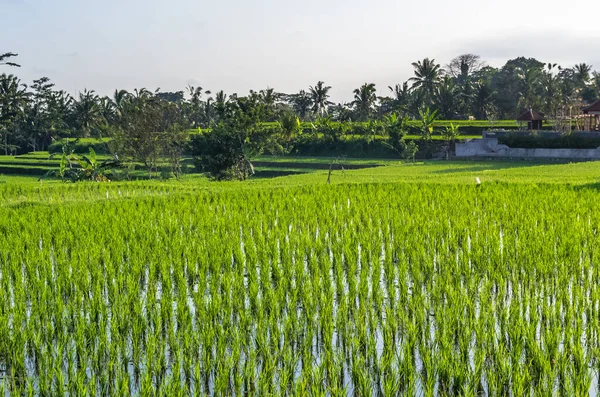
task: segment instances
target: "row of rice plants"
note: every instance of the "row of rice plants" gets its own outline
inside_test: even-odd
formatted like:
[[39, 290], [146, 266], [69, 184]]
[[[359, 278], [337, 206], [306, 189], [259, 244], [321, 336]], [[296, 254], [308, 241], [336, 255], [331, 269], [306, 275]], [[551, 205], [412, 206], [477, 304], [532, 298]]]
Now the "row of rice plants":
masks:
[[47, 198], [66, 200], [66, 204], [4, 206], [0, 211], [0, 393], [42, 395], [206, 395], [522, 395], [541, 394], [582, 395], [595, 392], [598, 378], [600, 298], [596, 260], [599, 254], [597, 192], [556, 186], [490, 185], [479, 188], [464, 185], [374, 184], [286, 188], [190, 191], [148, 184], [105, 188], [112, 199], [98, 199], [98, 185], [48, 187]]

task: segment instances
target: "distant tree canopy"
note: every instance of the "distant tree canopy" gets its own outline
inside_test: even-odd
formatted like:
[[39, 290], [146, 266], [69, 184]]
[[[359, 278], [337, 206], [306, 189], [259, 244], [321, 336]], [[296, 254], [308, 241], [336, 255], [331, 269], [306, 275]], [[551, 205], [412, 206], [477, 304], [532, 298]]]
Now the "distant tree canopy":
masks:
[[[27, 85], [13, 74], [0, 74], [0, 149], [5, 153], [44, 150], [55, 140], [68, 137], [112, 137], [122, 144], [121, 152], [147, 165], [149, 170], [155, 169], [156, 157], [182, 152], [181, 145], [169, 146], [176, 137], [172, 131], [206, 130], [195, 142], [200, 163], [207, 152], [197, 145], [217, 148], [219, 141], [208, 141], [206, 129], [214, 130], [214, 138], [230, 144], [236, 142], [235, 154], [247, 159], [272, 144], [271, 134], [279, 135], [281, 146], [289, 149], [292, 136], [301, 132], [297, 125], [300, 121], [314, 122], [315, 128], [322, 128], [321, 135], [332, 142], [337, 142], [347, 131], [335, 122], [356, 121], [385, 123], [387, 116], [396, 115], [400, 119], [423, 121], [433, 114], [440, 119], [513, 119], [530, 107], [553, 119], [600, 99], [600, 74], [590, 65], [581, 63], [567, 67], [530, 58], [521, 57], [509, 60], [500, 68], [491, 67], [476, 54], [461, 54], [444, 66], [431, 57], [413, 62], [413, 75], [404, 82], [399, 82], [379, 91], [375, 84], [366, 82], [347, 94], [352, 101], [345, 103], [332, 103], [330, 94], [332, 87], [322, 80], [295, 93], [281, 93], [272, 88], [249, 92], [246, 96], [207, 90], [199, 86], [188, 86], [184, 90], [172, 92], [142, 88], [129, 91], [118, 89], [110, 96], [98, 95], [94, 90], [85, 90], [73, 96], [59, 89], [45, 76]], [[19, 66], [12, 61], [16, 54], [9, 52], [0, 55], [0, 66]], [[259, 125], [266, 122], [274, 126], [267, 135]], [[241, 160], [236, 163], [242, 175], [249, 171]], [[367, 128], [373, 135], [381, 133], [373, 126]], [[428, 129], [422, 128], [419, 133], [428, 138]], [[204, 162], [205, 169], [210, 169], [210, 164]], [[170, 152], [161, 147], [170, 146]]]

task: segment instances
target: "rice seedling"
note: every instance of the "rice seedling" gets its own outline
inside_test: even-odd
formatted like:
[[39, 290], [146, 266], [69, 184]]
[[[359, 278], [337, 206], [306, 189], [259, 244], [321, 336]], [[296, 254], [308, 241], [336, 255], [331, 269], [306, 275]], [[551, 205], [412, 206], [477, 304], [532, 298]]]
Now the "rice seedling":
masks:
[[[600, 294], [598, 265], [600, 215], [595, 211], [598, 195], [594, 190], [559, 185], [493, 184], [377, 184], [193, 190], [154, 183], [141, 184], [56, 186], [43, 188], [47, 204], [0, 206], [0, 394], [5, 395], [368, 395], [595, 395], [598, 385]], [[37, 187], [2, 186], [0, 197], [41, 195]]]

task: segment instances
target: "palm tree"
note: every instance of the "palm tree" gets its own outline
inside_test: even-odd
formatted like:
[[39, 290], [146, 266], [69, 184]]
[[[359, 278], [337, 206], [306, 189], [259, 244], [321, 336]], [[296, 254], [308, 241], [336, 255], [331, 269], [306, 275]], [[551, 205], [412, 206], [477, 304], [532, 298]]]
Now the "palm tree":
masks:
[[222, 120], [225, 116], [227, 112], [227, 107], [228, 101], [227, 96], [224, 92], [223, 89], [215, 94], [214, 107], [215, 112], [219, 118], [220, 119]]
[[115, 105], [111, 98], [106, 96], [99, 99], [99, 103], [100, 113], [105, 121], [109, 124], [113, 124], [117, 117], [117, 110]]
[[131, 97], [131, 94], [127, 91], [123, 89], [119, 90], [115, 90], [112, 100], [117, 116], [121, 116], [125, 102]]
[[312, 103], [312, 111], [320, 116], [322, 116], [327, 113], [327, 107], [334, 103], [328, 100], [330, 96], [329, 93], [331, 86], [324, 86], [325, 82], [320, 81], [313, 87], [309, 87]]
[[520, 66], [515, 69], [515, 71], [520, 87], [518, 105], [522, 110], [537, 105], [538, 96], [536, 95], [535, 90], [539, 83], [542, 72], [542, 69], [532, 66]]
[[26, 91], [27, 87], [14, 75], [1, 74], [0, 77], [0, 130], [4, 135], [4, 145], [5, 153], [7, 156], [9, 152], [8, 137], [8, 131], [16, 119], [24, 113], [25, 107], [29, 99], [29, 96]]
[[396, 84], [394, 87], [388, 86], [388, 89], [393, 93], [393, 99], [399, 107], [401, 107], [407, 104], [409, 100], [410, 96], [410, 89], [407, 81], [402, 84]]
[[[89, 137], [92, 131], [103, 122], [103, 118], [99, 104], [99, 98], [92, 89], [92, 91], [83, 90], [85, 91], [79, 94], [79, 99], [74, 102], [74, 115], [77, 125], [81, 130], [84, 137]], [[136, 95], [141, 93], [136, 90]]]
[[20, 67], [20, 65], [12, 62], [7, 61], [9, 58], [18, 56], [18, 54], [17, 54], [9, 52], [8, 53], [0, 54], [0, 65], [3, 65], [16, 67]]
[[144, 88], [139, 89], [135, 88], [134, 91], [133, 97], [137, 100], [145, 100], [150, 98], [154, 95], [148, 89]]
[[277, 101], [280, 99], [281, 95], [282, 94], [278, 93], [272, 88], [267, 87], [266, 89], [259, 91], [258, 96], [259, 102], [263, 104], [265, 108], [264, 121], [275, 121], [275, 110]]
[[574, 66], [574, 77], [579, 86], [583, 87], [589, 83], [591, 76], [592, 66], [585, 63], [581, 63]]
[[484, 120], [488, 118], [488, 114], [490, 113], [493, 94], [494, 93], [488, 81], [482, 80], [474, 85], [473, 90], [474, 91], [472, 100], [473, 102], [472, 108], [474, 111], [476, 118], [480, 120]]
[[457, 107], [457, 92], [457, 88], [453, 80], [450, 76], [445, 76], [436, 91], [435, 98], [438, 111], [443, 119], [450, 120], [455, 118]]
[[[201, 99], [204, 94], [209, 95], [211, 94], [211, 91], [205, 90], [200, 86], [196, 87], [188, 85], [187, 89], [190, 96], [189, 107], [189, 116], [195, 128], [199, 126], [202, 121], [210, 121], [210, 116], [207, 110], [207, 103], [203, 104]], [[211, 101], [210, 97], [207, 102]], [[208, 107], [210, 107], [210, 103], [208, 103]]]
[[365, 121], [368, 119], [372, 112], [374, 106], [377, 100], [376, 92], [376, 88], [375, 84], [371, 83], [364, 83], [361, 87], [354, 90], [354, 100], [352, 103], [356, 110], [359, 116], [360, 120]]
[[556, 67], [559, 72], [562, 68], [556, 64], [549, 63], [546, 70], [543, 70], [539, 78], [540, 90], [544, 98], [544, 112], [551, 117], [555, 117], [558, 112], [558, 107], [561, 100], [560, 89], [559, 83], [560, 83], [559, 75], [554, 73]]
[[417, 91], [421, 97], [422, 100], [426, 106], [431, 106], [437, 87], [439, 86], [443, 70], [439, 64], [436, 64], [434, 59], [425, 58], [424, 60], [412, 63], [414, 70], [415, 77], [409, 79], [412, 83], [412, 89]]
[[289, 95], [289, 101], [297, 114], [298, 114], [301, 120], [305, 120], [312, 106], [312, 101], [311, 96], [306, 91], [302, 90], [297, 94]]

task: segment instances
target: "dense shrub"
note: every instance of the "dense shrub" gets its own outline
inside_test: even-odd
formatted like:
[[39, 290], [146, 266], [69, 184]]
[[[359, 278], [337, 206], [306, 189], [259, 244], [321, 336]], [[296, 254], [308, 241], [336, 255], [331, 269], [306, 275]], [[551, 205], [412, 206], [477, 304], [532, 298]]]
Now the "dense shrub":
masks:
[[[80, 154], [85, 154], [89, 153], [90, 148], [94, 150], [98, 154], [109, 154], [108, 140], [102, 140], [83, 138], [79, 139], [73, 140], [72, 139], [73, 153]], [[64, 140], [58, 140], [51, 144], [48, 148], [48, 152], [51, 154], [58, 153], [62, 153], [62, 149], [65, 142]]]
[[594, 149], [600, 147], [600, 137], [588, 137], [576, 134], [566, 135], [551, 138], [540, 136], [533, 134], [525, 136], [521, 136], [510, 134], [499, 138], [498, 142], [513, 148], [544, 148], [589, 149]]

